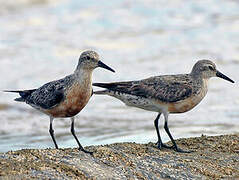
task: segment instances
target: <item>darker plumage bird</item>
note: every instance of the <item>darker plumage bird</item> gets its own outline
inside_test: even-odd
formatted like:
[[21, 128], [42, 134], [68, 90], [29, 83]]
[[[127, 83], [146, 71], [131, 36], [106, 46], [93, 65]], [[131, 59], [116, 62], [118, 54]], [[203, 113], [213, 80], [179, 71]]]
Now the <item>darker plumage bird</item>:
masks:
[[64, 118], [71, 117], [72, 122], [71, 125], [71, 132], [78, 144], [79, 149], [87, 153], [91, 153], [83, 148], [75, 134], [74, 125], [74, 116], [80, 112], [85, 106], [88, 102], [92, 94], [92, 74], [94, 69], [98, 67], [104, 68], [113, 72], [115, 71], [109, 67], [99, 60], [99, 56], [96, 52], [92, 51], [86, 51], [81, 54], [78, 63], [78, 65], [74, 73], [62, 79], [46, 83], [46, 84], [37, 89], [26, 90], [20, 91], [5, 91], [10, 92], [19, 93], [20, 97], [16, 98], [15, 100], [20, 102], [24, 102], [28, 104], [34, 108], [46, 114], [50, 117], [50, 126], [49, 131], [56, 148], [59, 149], [55, 139], [52, 124], [54, 118]]

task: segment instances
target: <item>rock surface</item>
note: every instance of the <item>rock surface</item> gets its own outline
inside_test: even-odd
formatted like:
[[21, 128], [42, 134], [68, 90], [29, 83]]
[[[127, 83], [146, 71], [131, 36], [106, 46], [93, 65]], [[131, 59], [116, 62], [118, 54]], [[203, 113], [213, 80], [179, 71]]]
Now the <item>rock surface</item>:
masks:
[[129, 143], [117, 143], [109, 145], [87, 147], [88, 150], [94, 151], [93, 156], [80, 152], [76, 149], [27, 149], [16, 151], [12, 151], [0, 154], [0, 179], [26, 179], [30, 178], [51, 179], [205, 179], [213, 179], [230, 178], [235, 179], [239, 178], [239, 134], [234, 135], [211, 136], [202, 136], [197, 138], [179, 139], [176, 143], [182, 148], [196, 151], [191, 153], [178, 153], [172, 150], [166, 149], [159, 151], [154, 143], [143, 144]]

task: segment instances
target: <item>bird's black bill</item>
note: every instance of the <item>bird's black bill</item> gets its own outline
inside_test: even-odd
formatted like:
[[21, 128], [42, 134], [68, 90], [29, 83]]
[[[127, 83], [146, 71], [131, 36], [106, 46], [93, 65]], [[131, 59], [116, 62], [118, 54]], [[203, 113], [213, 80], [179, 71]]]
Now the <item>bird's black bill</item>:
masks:
[[225, 75], [218, 71], [216, 72], [216, 76], [228, 81], [232, 82], [233, 84], [234, 82], [234, 81]]
[[101, 61], [98, 62], [98, 67], [100, 67], [106, 69], [110, 71], [115, 72], [114, 70], [105, 64]]

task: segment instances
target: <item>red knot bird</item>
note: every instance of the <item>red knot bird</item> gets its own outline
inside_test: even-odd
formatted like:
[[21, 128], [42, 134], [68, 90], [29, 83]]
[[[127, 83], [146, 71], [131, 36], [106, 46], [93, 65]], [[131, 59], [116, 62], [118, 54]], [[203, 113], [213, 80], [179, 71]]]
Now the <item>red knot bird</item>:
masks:
[[[176, 144], [169, 130], [168, 125], [168, 119], [169, 113], [181, 113], [186, 112], [190, 110], [196, 106], [205, 96], [207, 92], [208, 88], [208, 82], [209, 78], [214, 77], [219, 77], [233, 83], [235, 82], [220, 72], [216, 69], [216, 65], [212, 62], [208, 60], [199, 60], [193, 67], [191, 73], [187, 74], [171, 75], [166, 75], [151, 77], [146, 79], [135, 81], [122, 82], [104, 83], [93, 83], [93, 86], [97, 86], [106, 89], [104, 90], [93, 92], [96, 94], [104, 94], [112, 96], [120, 100], [126, 104], [126, 105], [141, 108], [149, 111], [153, 111], [158, 113], [157, 117], [154, 121], [158, 139], [157, 145], [159, 149], [164, 148], [172, 148], [179, 152], [192, 152], [180, 149]], [[165, 119], [164, 128], [172, 142], [174, 146], [168, 146], [162, 143], [159, 131], [158, 122], [161, 114], [163, 114]]]
[[49, 82], [37, 89], [26, 90], [20, 91], [5, 91], [10, 92], [19, 93], [20, 97], [15, 99], [15, 101], [25, 102], [34, 108], [46, 114], [50, 117], [50, 125], [49, 132], [57, 150], [58, 148], [54, 135], [54, 131], [52, 125], [54, 118], [64, 118], [71, 117], [71, 132], [75, 139], [78, 145], [80, 150], [87, 153], [93, 153], [88, 151], [83, 148], [75, 134], [74, 125], [74, 116], [78, 114], [85, 106], [88, 102], [93, 93], [92, 86], [92, 73], [95, 68], [99, 67], [104, 68], [113, 72], [116, 72], [99, 60], [99, 56], [96, 52], [92, 51], [84, 51], [80, 56], [77, 67], [73, 74], [67, 76], [59, 80]]

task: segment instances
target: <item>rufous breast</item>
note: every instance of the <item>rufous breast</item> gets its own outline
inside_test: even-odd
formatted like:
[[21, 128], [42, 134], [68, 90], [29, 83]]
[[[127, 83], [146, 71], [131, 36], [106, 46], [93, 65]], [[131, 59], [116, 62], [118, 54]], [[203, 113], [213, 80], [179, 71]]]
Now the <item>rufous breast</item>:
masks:
[[63, 102], [60, 103], [60, 104], [53, 108], [45, 111], [47, 112], [45, 113], [49, 114], [54, 117], [70, 117], [74, 116], [80, 112], [85, 106], [88, 102], [91, 96], [92, 91], [92, 87], [90, 86], [86, 87], [81, 85], [78, 83], [74, 83], [69, 89]]
[[204, 82], [203, 83], [201, 87], [189, 97], [183, 100], [178, 101], [173, 103], [169, 103], [168, 106], [168, 112], [173, 113], [181, 113], [186, 112], [190, 110], [195, 107], [195, 106], [201, 102], [201, 101], [205, 96], [207, 92], [207, 79], [202, 81]]

